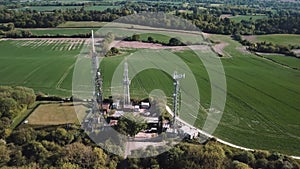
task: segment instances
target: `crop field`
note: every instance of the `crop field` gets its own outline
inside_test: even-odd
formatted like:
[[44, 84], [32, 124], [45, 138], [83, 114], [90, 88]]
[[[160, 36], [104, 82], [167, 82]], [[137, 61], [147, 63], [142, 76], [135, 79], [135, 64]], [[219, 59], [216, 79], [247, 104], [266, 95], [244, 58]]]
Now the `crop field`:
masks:
[[[175, 30], [165, 29], [153, 29], [153, 27], [151, 31], [151, 27], [134, 25], [128, 24], [113, 23], [99, 29], [99, 31], [95, 34], [100, 36], [104, 36], [109, 32], [113, 32], [116, 36], [117, 37], [121, 37], [125, 38], [126, 37], [131, 36], [134, 34], [139, 34], [143, 40], [147, 40], [148, 36], [151, 35], [156, 40], [165, 41], [163, 42], [168, 42], [170, 38], [174, 37], [178, 38], [184, 43], [190, 42], [193, 43], [205, 43], [202, 38], [202, 34], [198, 32], [194, 34], [182, 32], [180, 33]], [[199, 38], [194, 38], [197, 37]]]
[[[55, 36], [59, 34], [60, 35], [64, 35], [69, 36], [77, 34], [86, 34], [91, 32], [91, 28], [50, 28], [42, 29], [44, 28], [38, 29], [39, 28], [35, 29], [23, 29], [30, 31], [32, 34], [42, 36], [40, 35], [44, 35]], [[96, 31], [99, 29], [97, 28], [93, 28], [94, 31]]]
[[257, 15], [240, 15], [229, 17], [231, 21], [232, 20], [237, 22], [241, 22], [243, 20], [247, 21], [251, 20], [254, 21], [258, 19], [262, 19], [268, 17], [265, 15], [259, 14]]
[[141, 34], [140, 39], [144, 41], [147, 41], [148, 37], [151, 37], [155, 40], [153, 41], [157, 40], [161, 42], [168, 43], [171, 37], [166, 35], [162, 35], [153, 33], [148, 33], [144, 34]]
[[[18, 8], [18, 10], [26, 10], [30, 9], [28, 10], [45, 11], [49, 11], [60, 10], [75, 9], [79, 9], [84, 7], [82, 6], [25, 6], [27, 7]], [[120, 6], [88, 6], [83, 8], [86, 10], [92, 10], [99, 11], [103, 11], [109, 8], [112, 9], [116, 8], [120, 8]]]
[[76, 57], [85, 41], [81, 39], [43, 39], [39, 40], [4, 40], [0, 41], [0, 48], [1, 52], [0, 57], [0, 67], [2, 68], [0, 71], [0, 85], [20, 85], [33, 88], [36, 92], [41, 91], [45, 93], [61, 95], [62, 96], [70, 96], [71, 92], [71, 81], [65, 81], [66, 77], [70, 74], [72, 75], [73, 68]]
[[[229, 44], [224, 50], [233, 57], [223, 59], [222, 62], [225, 70], [227, 82], [227, 100], [224, 114], [219, 126], [214, 134], [224, 140], [246, 147], [260, 149], [272, 150], [294, 155], [299, 155], [300, 128], [299, 114], [300, 96], [300, 89], [298, 85], [300, 82], [298, 70], [294, 70], [245, 52], [236, 49], [242, 46], [226, 36], [213, 35], [211, 38], [223, 41]], [[150, 69], [142, 72], [132, 79], [131, 84], [131, 92], [133, 97], [142, 97], [154, 89], [160, 89], [164, 91], [167, 97], [171, 97], [173, 88], [171, 77], [157, 70]], [[180, 51], [175, 53], [191, 68], [197, 80], [201, 97], [201, 105], [208, 109], [210, 102], [210, 87], [209, 78], [203, 64], [192, 51]], [[104, 74], [104, 89], [110, 85], [105, 81], [109, 81], [115, 69], [113, 67], [118, 65], [123, 58], [113, 57], [111, 58], [105, 58], [102, 63], [102, 67]], [[202, 127], [207, 114], [204, 112], [199, 112], [195, 125], [200, 128]], [[188, 112], [180, 112], [180, 116], [187, 121], [191, 121], [191, 114]], [[207, 57], [216, 57], [214, 53], [210, 52], [202, 52]], [[153, 56], [153, 54], [144, 52], [145, 58]], [[169, 55], [170, 59], [172, 59], [172, 54]]]
[[268, 54], [264, 54], [262, 55], [265, 59], [266, 58], [274, 62], [291, 68], [300, 70], [300, 59], [295, 57], [286, 56], [282, 55]]
[[107, 25], [107, 22], [103, 22], [89, 21], [77, 21], [79, 22], [73, 21], [68, 21], [66, 22], [61, 24], [56, 27], [61, 28], [89, 28], [98, 27], [96, 28], [104, 26], [106, 23]]
[[80, 6], [26, 6], [28, 7], [24, 7], [17, 9], [20, 10], [26, 10], [30, 9], [28, 10], [44, 11], [49, 11], [60, 10], [75, 9], [79, 9], [82, 7]]
[[[59, 104], [61, 103], [56, 103], [54, 104], [42, 104], [34, 110], [34, 112], [29, 116], [27, 120], [29, 125], [56, 125], [72, 123], [80, 124], [80, 123], [85, 117], [88, 111], [88, 107], [85, 104], [81, 103], [67, 103]], [[76, 106], [76, 111], [78, 111], [79, 112], [75, 112], [75, 108]]]
[[120, 8], [120, 6], [89, 6], [84, 8], [86, 9], [84, 10], [92, 10], [99, 11], [103, 11], [109, 8], [111, 9]]
[[271, 42], [274, 44], [285, 45], [291, 45], [300, 46], [300, 35], [290, 34], [274, 34], [272, 35], [262, 35], [256, 36], [255, 40], [257, 41], [264, 42], [262, 41]]

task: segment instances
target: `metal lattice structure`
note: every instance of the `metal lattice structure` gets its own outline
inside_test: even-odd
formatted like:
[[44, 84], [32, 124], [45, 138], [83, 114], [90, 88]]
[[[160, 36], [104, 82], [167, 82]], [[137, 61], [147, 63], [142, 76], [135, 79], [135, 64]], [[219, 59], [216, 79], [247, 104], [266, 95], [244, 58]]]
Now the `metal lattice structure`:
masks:
[[129, 85], [130, 87], [130, 81], [128, 75], [128, 65], [127, 61], [125, 61], [124, 66], [123, 84], [124, 92], [124, 106], [127, 105], [131, 104], [130, 103], [130, 90]]
[[173, 101], [173, 114], [174, 112], [173, 120], [174, 128], [175, 126], [176, 117], [178, 114], [179, 105], [179, 101], [180, 85], [179, 80], [183, 79], [184, 77], [185, 79], [185, 74], [179, 74], [175, 71], [174, 70], [173, 78], [174, 82], [174, 86]]
[[92, 65], [92, 71], [94, 78], [95, 76], [94, 82], [95, 86], [94, 97], [94, 104], [96, 104], [98, 105], [94, 105], [94, 107], [98, 107], [102, 108], [103, 99], [102, 96], [102, 77], [99, 66], [99, 63], [96, 50], [95, 49], [95, 43], [93, 29], [92, 31]]

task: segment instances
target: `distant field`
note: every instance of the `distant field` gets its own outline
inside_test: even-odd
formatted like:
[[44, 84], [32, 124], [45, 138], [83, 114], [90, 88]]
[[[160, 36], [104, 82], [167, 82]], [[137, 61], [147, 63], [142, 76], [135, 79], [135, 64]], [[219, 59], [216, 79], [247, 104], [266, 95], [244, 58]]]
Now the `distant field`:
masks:
[[300, 58], [286, 56], [280, 55], [276, 55], [272, 54], [274, 55], [263, 55], [263, 57], [271, 60], [277, 63], [288, 66], [288, 67], [295, 68], [300, 70]]
[[159, 34], [151, 33], [147, 33], [145, 34], [141, 34], [140, 38], [145, 41], [148, 40], [148, 37], [151, 37], [155, 40], [153, 41], [157, 40], [161, 42], [168, 43], [171, 37], [169, 36]]
[[215, 4], [217, 3], [213, 4], [213, 3], [209, 5], [212, 7], [218, 7], [224, 5], [222, 4]]
[[80, 6], [28, 6], [26, 7], [20, 8], [17, 10], [25, 10], [30, 9], [28, 10], [44, 11], [50, 11], [59, 10], [74, 9], [79, 9], [82, 7]]
[[73, 21], [68, 21], [64, 23], [57, 26], [59, 28], [87, 28], [98, 27], [96, 28], [104, 26], [104, 25], [108, 23], [104, 22], [100, 22], [90, 21], [77, 21], [79, 22]]
[[[73, 123], [79, 124], [83, 120], [87, 113], [88, 109], [85, 105], [81, 103], [75, 103], [74, 107], [72, 103], [64, 103], [62, 104], [59, 103], [55, 104], [42, 104], [38, 107], [35, 110], [28, 118], [28, 124], [33, 125], [55, 125]], [[77, 113], [76, 113], [74, 108], [76, 107]]]
[[[152, 28], [147, 26], [143, 26], [127, 24], [113, 23], [114, 24], [109, 24], [101, 28], [96, 34], [102, 35], [106, 35], [108, 32], [112, 32], [117, 36], [124, 37], [131, 36], [134, 34], [140, 34], [141, 38], [145, 38], [145, 41], [148, 37], [148, 35], [153, 35], [154, 39], [159, 39], [166, 42], [167, 41], [171, 38], [174, 37], [178, 38], [183, 41], [181, 42], [187, 43], [185, 42], [198, 43], [205, 43], [202, 37], [201, 31], [194, 34], [182, 32], [179, 33], [175, 31], [177, 30], [164, 29], [160, 29]], [[110, 27], [114, 25], [114, 28]]]
[[63, 10], [72, 9], [76, 9], [85, 8], [83, 9], [87, 10], [103, 11], [106, 10], [108, 8], [114, 9], [115, 8], [120, 8], [120, 6], [89, 6], [85, 7], [81, 6], [26, 6], [28, 7], [24, 7], [17, 9], [20, 10], [27, 10], [27, 9], [39, 11], [46, 11]]
[[45, 93], [54, 94], [65, 96], [70, 96], [71, 92], [71, 81], [65, 81], [66, 75], [71, 74], [72, 76], [73, 64], [75, 63], [76, 57], [80, 50], [85, 40], [73, 39], [66, 40], [54, 39], [46, 39], [42, 40], [12, 40], [0, 41], [0, 52], [1, 50], [0, 59], [0, 67], [2, 68], [0, 71], [0, 85], [20, 85], [33, 88], [36, 92], [41, 91]]
[[[180, 10], [177, 12], [182, 13], [191, 14], [194, 12], [191, 10]], [[169, 12], [169, 14], [174, 14], [172, 15], [176, 14], [176, 11], [171, 11], [173, 12]], [[205, 9], [204, 7], [203, 9]]]
[[262, 19], [268, 17], [265, 15], [236, 15], [238, 16], [233, 16], [229, 17], [231, 21], [232, 20], [237, 22], [241, 22], [243, 20], [247, 21], [252, 20], [254, 21], [258, 19]]
[[255, 36], [255, 38], [254, 40], [262, 42], [264, 41], [268, 42], [272, 42], [273, 44], [286, 45], [293, 45], [300, 46], [300, 35], [290, 34], [273, 34], [271, 35], [261, 35]]
[[43, 29], [37, 28], [39, 29], [23, 29], [29, 31], [33, 34], [36, 35], [47, 35], [54, 36], [59, 34], [60, 35], [65, 35], [69, 36], [77, 34], [86, 34], [91, 32], [91, 30], [97, 31], [99, 29], [97, 28], [51, 28]]
[[111, 9], [120, 8], [120, 6], [89, 6], [84, 8], [86, 9], [84, 10], [92, 10], [99, 11], [103, 11], [109, 8]]

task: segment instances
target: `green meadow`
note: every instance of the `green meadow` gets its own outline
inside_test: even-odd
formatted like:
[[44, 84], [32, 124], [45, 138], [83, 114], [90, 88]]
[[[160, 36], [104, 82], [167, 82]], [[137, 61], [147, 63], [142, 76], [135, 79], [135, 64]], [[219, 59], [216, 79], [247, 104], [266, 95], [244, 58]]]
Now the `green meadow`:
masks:
[[230, 20], [232, 20], [236, 22], [241, 22], [242, 20], [249, 21], [251, 20], [254, 21], [258, 19], [263, 19], [267, 17], [266, 15], [259, 14], [257, 15], [239, 15], [230, 17]]
[[6, 41], [0, 41], [0, 48], [1, 52], [0, 57], [1, 62], [0, 63], [1, 70], [0, 71], [0, 85], [10, 85], [14, 86], [19, 85], [33, 88], [37, 92], [41, 91], [47, 94], [65, 96], [71, 96], [71, 79], [65, 80], [68, 74], [72, 75], [73, 65], [76, 60], [76, 54], [77, 56], [84, 42], [74, 42], [66, 40], [62, 41], [58, 40], [37, 40], [33, 41], [19, 40], [8, 40]]
[[274, 44], [283, 45], [291, 45], [300, 46], [300, 35], [292, 34], [274, 34], [270, 35], [262, 35], [256, 36], [256, 41], [257, 41], [264, 42], [262, 41], [270, 42]]

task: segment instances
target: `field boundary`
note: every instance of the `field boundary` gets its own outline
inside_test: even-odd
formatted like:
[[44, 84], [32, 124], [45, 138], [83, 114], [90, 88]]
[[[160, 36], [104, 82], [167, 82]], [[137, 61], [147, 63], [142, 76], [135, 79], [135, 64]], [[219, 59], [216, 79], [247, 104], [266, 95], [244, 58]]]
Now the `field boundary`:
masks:
[[[256, 52], [254, 52], [254, 55], [259, 57], [260, 58], [274, 63], [275, 64], [288, 69], [298, 70], [299, 72], [300, 69], [294, 67], [290, 67], [290, 66], [279, 62], [273, 59], [265, 57], [262, 55]], [[282, 56], [285, 57], [292, 57], [290, 56]]]
[[22, 115], [22, 113], [18, 116], [15, 118], [14, 119], [11, 125], [11, 129], [13, 129], [17, 128], [22, 124], [24, 120], [28, 118], [40, 104], [42, 104], [41, 102], [38, 102], [34, 103], [33, 107], [32, 107], [28, 109], [24, 112], [23, 111], [24, 115]]
[[58, 90], [64, 91], [68, 91], [68, 92], [72, 90], [68, 90], [60, 87], [63, 82], [67, 76], [70, 72], [73, 67], [74, 69], [75, 63], [73, 63], [73, 64], [68, 67], [68, 68], [64, 73], [58, 82], [57, 81], [56, 88]]

